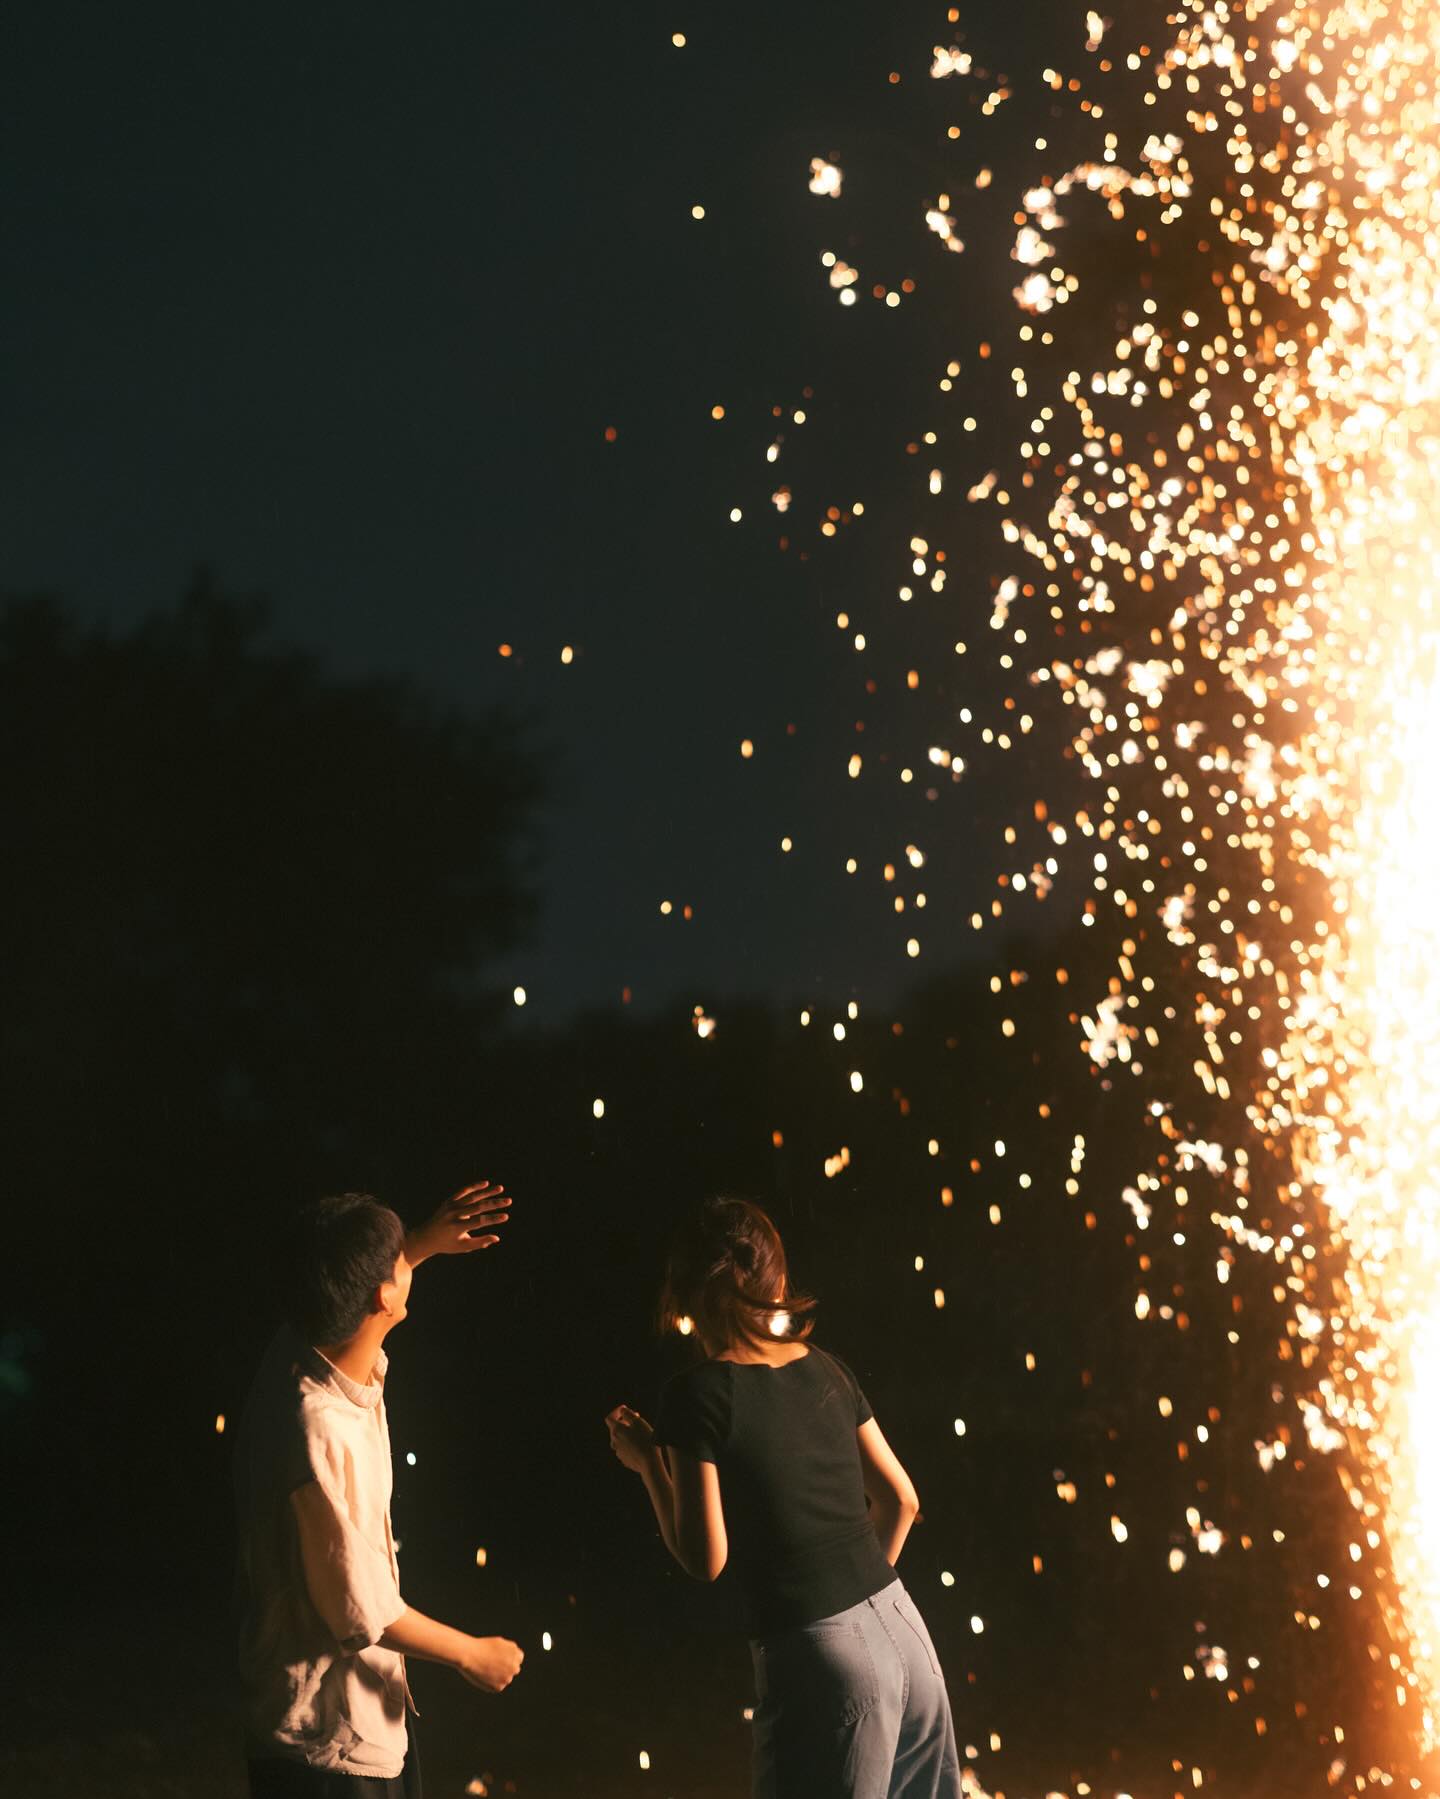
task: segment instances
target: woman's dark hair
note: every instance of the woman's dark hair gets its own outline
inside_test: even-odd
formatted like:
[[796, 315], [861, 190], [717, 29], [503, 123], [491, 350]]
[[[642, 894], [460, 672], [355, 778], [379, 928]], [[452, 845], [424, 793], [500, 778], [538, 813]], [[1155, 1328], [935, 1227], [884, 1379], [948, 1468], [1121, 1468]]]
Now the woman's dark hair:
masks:
[[713, 1348], [775, 1341], [777, 1335], [792, 1340], [807, 1337], [813, 1325], [814, 1300], [790, 1288], [785, 1251], [778, 1230], [764, 1211], [746, 1200], [713, 1198], [706, 1201], [676, 1233], [667, 1264], [660, 1304], [661, 1330], [683, 1328], [682, 1320], [690, 1319], [705, 1344]]
[[405, 1241], [404, 1226], [395, 1212], [367, 1194], [347, 1193], [310, 1202], [293, 1218], [282, 1247], [281, 1286], [288, 1321], [312, 1346], [348, 1342], [358, 1332], [369, 1313], [375, 1289], [392, 1278]]

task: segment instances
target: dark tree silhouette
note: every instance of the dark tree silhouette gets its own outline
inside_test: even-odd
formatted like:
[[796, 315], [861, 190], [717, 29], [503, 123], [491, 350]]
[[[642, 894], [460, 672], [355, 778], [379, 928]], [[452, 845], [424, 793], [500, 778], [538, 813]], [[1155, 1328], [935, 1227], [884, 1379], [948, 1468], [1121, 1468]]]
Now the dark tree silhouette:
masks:
[[[532, 916], [533, 823], [540, 767], [515, 718], [444, 713], [403, 681], [333, 679], [312, 656], [272, 645], [263, 604], [229, 597], [203, 573], [180, 604], [122, 635], [79, 625], [52, 599], [13, 600], [0, 615], [0, 797], [6, 834], [0, 929], [9, 964], [1, 1028], [6, 1184], [24, 1212], [33, 1286], [12, 1300], [25, 1323], [45, 1322], [49, 1358], [106, 1291], [135, 1276], [168, 1278], [179, 1320], [202, 1328], [211, 1288], [204, 1271], [239, 1254], [295, 1195], [335, 1179], [384, 1178], [400, 1144], [448, 1109], [497, 1014], [486, 965], [520, 939]], [[62, 1259], [52, 1253], [57, 1215], [72, 1220]]]

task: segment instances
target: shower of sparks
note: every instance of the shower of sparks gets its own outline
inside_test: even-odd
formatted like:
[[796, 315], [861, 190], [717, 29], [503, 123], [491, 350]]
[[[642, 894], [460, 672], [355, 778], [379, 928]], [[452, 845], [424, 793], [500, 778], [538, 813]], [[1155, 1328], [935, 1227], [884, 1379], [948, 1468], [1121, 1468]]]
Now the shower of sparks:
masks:
[[[1084, 616], [1090, 653], [1033, 668], [1080, 715], [1071, 746], [1103, 797], [1073, 818], [1094, 871], [1088, 915], [1116, 918], [1121, 978], [1082, 1021], [1087, 1054], [1143, 1073], [1142, 1056], [1167, 1033], [1153, 991], [1173, 988], [1143, 920], [1156, 916], [1197, 977], [1195, 1075], [1223, 1142], [1187, 1145], [1161, 1112], [1176, 1164], [1208, 1184], [1219, 1233], [1276, 1261], [1295, 1300], [1286, 1336], [1318, 1378], [1303, 1421], [1312, 1450], [1357, 1449], [1373, 1477], [1351, 1497], [1366, 1519], [1383, 1515], [1406, 1648], [1396, 1699], [1419, 1699], [1424, 1746], [1435, 1746], [1440, 1675], [1440, 1314], [1440, 929], [1434, 906], [1440, 842], [1431, 788], [1438, 725], [1436, 477], [1440, 477], [1440, 125], [1432, 76], [1440, 46], [1440, 12], [1419, 0], [1286, 8], [1251, 0], [1243, 32], [1232, 10], [1191, 5], [1154, 71], [1153, 100], [1184, 87], [1188, 132], [1152, 130], [1135, 163], [1081, 163], [1027, 194], [1013, 253], [1021, 264], [1050, 264], [1072, 194], [1085, 189], [1150, 230], [1176, 228], [1203, 202], [1232, 255], [1218, 282], [1223, 322], [1201, 293], [1170, 318], [1150, 298], [1104, 368], [1065, 375], [1057, 407], [1038, 409], [1036, 437], [1075, 435], [1042, 526], [1008, 514], [1003, 535], [1028, 553], [1057, 620]], [[1078, 290], [1076, 276], [1053, 264], [1015, 290], [1020, 307], [1043, 312]], [[1225, 130], [1232, 173], [1221, 200], [1202, 173], [1206, 137]], [[1253, 1216], [1265, 1163], [1289, 1165], [1272, 1218]], [[1172, 1182], [1159, 1163], [1139, 1182], [1153, 1197]], [[1142, 1227], [1153, 1210], [1134, 1187], [1126, 1194]], [[1331, 1243], [1313, 1243], [1305, 1219], [1316, 1212]]]
[[[1310, 1452], [1332, 1455], [1356, 1516], [1350, 1573], [1384, 1616], [1395, 1703], [1424, 1753], [1440, 1747], [1440, 821], [1433, 795], [1440, 754], [1440, 7], [1423, 0], [1181, 0], [1155, 48], [1103, 15], [1076, 8], [1094, 80], [1045, 71], [1045, 85], [1076, 107], [1055, 171], [1013, 193], [997, 158], [922, 210], [927, 228], [954, 250], [987, 189], [1013, 217], [1016, 320], [1005, 326], [1012, 391], [1031, 423], [1006, 468], [945, 467], [962, 433], [927, 432], [929, 513], [902, 560], [899, 603], [945, 587], [943, 505], [986, 507], [1012, 562], [992, 583], [988, 695], [958, 712], [955, 739], [902, 758], [961, 782], [975, 764], [1060, 721], [1067, 765], [1025, 826], [1007, 827], [1002, 895], [967, 921], [977, 931], [1024, 899], [1071, 907], [1114, 963], [1104, 991], [1075, 994], [1076, 1045], [1108, 1083], [1137, 1079], [1153, 1148], [1119, 1195], [1135, 1231], [1172, 1240], [1227, 1286], [1243, 1254], [1270, 1264], [1284, 1319], [1273, 1350], [1306, 1374], [1297, 1427]], [[935, 46], [929, 73], [989, 117], [1014, 90], [959, 45]], [[1121, 304], [1085, 302], [1106, 277], [1105, 245], [1122, 246], [1135, 273]], [[1226, 1554], [1232, 1537], [1192, 1506], [1185, 1530], [1201, 1556]], [[1231, 1656], [1212, 1643], [1184, 1676], [1228, 1681]], [[964, 350], [939, 383], [940, 405], [967, 405]], [[1186, 1316], [1145, 1290], [1134, 1308], [1147, 1330]], [[859, 275], [825, 251], [831, 286], [852, 301]], [[1254, 1449], [1268, 1471], [1292, 1442], [1287, 1424]], [[1330, 1783], [1392, 1784], [1334, 1759]], [[1077, 1132], [1067, 1193], [1079, 1194], [1086, 1140]], [[871, 760], [847, 749], [849, 777], [870, 781]], [[780, 509], [801, 508], [795, 477]]]

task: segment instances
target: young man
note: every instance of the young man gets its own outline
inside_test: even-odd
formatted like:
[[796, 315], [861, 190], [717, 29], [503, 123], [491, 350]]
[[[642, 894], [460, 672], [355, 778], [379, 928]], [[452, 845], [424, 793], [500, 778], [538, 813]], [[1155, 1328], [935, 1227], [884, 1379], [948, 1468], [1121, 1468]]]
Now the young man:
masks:
[[408, 1608], [400, 1594], [390, 1511], [392, 1472], [383, 1393], [386, 1335], [405, 1318], [414, 1268], [431, 1255], [468, 1252], [493, 1246], [511, 1205], [502, 1188], [484, 1182], [465, 1188], [408, 1237], [397, 1214], [367, 1195], [349, 1194], [312, 1203], [299, 1213], [284, 1249], [282, 1268], [288, 1324], [274, 1338], [253, 1385], [238, 1435], [236, 1469], [239, 1558], [240, 1659], [252, 1799], [420, 1799], [419, 1755], [406, 1716], [414, 1711], [405, 1671], [405, 1655], [446, 1663], [481, 1690], [500, 1693], [518, 1673], [524, 1654], [507, 1638], [470, 1636]]

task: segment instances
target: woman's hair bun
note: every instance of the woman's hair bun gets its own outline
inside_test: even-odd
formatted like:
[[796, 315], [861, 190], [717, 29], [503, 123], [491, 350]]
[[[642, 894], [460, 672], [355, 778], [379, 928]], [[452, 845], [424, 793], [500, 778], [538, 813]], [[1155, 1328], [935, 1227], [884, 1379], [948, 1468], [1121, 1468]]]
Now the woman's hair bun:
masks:
[[745, 1342], [769, 1343], [776, 1337], [775, 1322], [781, 1311], [789, 1317], [784, 1336], [795, 1341], [808, 1335], [815, 1301], [790, 1288], [783, 1241], [770, 1218], [755, 1204], [738, 1198], [710, 1198], [681, 1222], [671, 1246], [660, 1307], [661, 1328], [696, 1332], [712, 1354], [721, 1346]]

